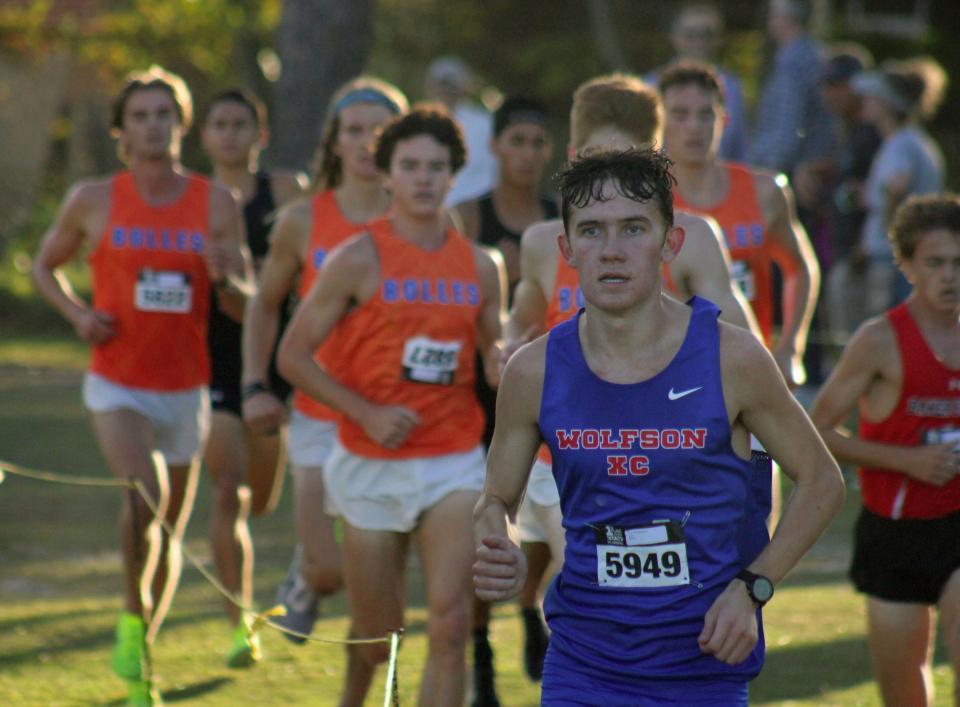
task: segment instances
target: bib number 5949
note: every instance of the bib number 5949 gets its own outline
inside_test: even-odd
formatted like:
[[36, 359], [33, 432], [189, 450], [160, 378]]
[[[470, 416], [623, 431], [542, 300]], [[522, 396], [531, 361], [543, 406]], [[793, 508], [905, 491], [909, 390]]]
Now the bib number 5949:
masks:
[[685, 544], [677, 543], [643, 547], [633, 546], [598, 545], [598, 580], [601, 585], [620, 587], [640, 587], [655, 588], [688, 584], [689, 578]]

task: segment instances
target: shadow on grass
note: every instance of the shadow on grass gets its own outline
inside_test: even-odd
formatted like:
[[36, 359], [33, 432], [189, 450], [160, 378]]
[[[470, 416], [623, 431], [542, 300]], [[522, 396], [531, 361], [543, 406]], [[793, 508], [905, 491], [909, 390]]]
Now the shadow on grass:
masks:
[[784, 700], [809, 699], [830, 692], [844, 690], [873, 680], [867, 644], [863, 637], [858, 636], [836, 640], [826, 643], [768, 648], [765, 665], [760, 677], [750, 686], [750, 704], [778, 703]]
[[[161, 697], [165, 703], [173, 703], [187, 700], [197, 698], [216, 691], [234, 682], [233, 678], [220, 677], [208, 680], [185, 687], [162, 691]], [[105, 707], [121, 707], [127, 704], [126, 698], [120, 698], [105, 703]]]
[[[41, 656], [47, 656], [76, 651], [95, 650], [105, 650], [114, 642], [115, 634], [112, 626], [105, 630], [93, 631], [80, 635], [74, 633], [76, 629], [74, 624], [64, 627], [64, 632], [58, 632], [54, 629], [48, 633], [43, 644], [18, 651], [0, 653], [0, 669], [28, 663], [36, 660]], [[222, 615], [218, 610], [207, 611], [172, 617], [166, 620], [163, 625], [164, 629], [208, 619]]]

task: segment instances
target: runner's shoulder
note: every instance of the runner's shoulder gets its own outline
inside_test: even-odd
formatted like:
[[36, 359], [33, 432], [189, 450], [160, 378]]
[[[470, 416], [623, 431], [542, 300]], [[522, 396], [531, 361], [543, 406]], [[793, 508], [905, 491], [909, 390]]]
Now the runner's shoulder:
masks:
[[556, 237], [564, 231], [563, 222], [559, 219], [552, 219], [536, 222], [525, 229], [521, 238], [521, 249], [525, 251], [542, 252], [556, 250]]

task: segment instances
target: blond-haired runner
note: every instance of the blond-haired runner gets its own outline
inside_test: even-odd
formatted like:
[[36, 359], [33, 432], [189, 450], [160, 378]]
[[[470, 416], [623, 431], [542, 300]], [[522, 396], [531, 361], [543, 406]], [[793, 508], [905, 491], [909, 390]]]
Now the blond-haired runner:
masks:
[[[411, 539], [417, 541], [426, 594], [428, 653], [420, 689], [420, 704], [459, 704], [463, 699], [472, 543], [470, 512], [483, 483], [484, 459], [481, 443], [483, 416], [474, 391], [475, 350], [486, 351], [487, 369], [496, 383], [495, 342], [500, 336], [500, 274], [492, 257], [447, 226], [443, 202], [453, 176], [465, 161], [462, 132], [447, 112], [425, 106], [387, 124], [377, 143], [376, 162], [394, 199], [389, 217], [375, 222], [332, 254], [294, 318], [280, 347], [280, 370], [301, 390], [342, 412], [337, 441], [324, 472], [327, 495], [344, 522], [345, 577], [354, 637], [378, 638], [403, 625], [405, 560]], [[381, 644], [356, 645], [341, 701], [342, 706], [362, 705], [376, 665], [388, 657], [387, 647]], [[317, 364], [312, 353], [334, 335], [346, 363], [329, 373]]]
[[[271, 235], [271, 247], [262, 268], [258, 293], [248, 304], [243, 344], [243, 417], [253, 431], [275, 432], [287, 416], [284, 402], [271, 391], [269, 369], [273, 347], [288, 297], [294, 292], [304, 298], [330, 251], [385, 212], [391, 200], [373, 161], [372, 144], [376, 131], [389, 119], [407, 111], [407, 99], [395, 86], [373, 77], [361, 76], [346, 83], [333, 95], [323, 129], [318, 156], [317, 194], [290, 204], [281, 213]], [[298, 545], [286, 579], [278, 589], [277, 599], [288, 612], [278, 622], [302, 634], [310, 634], [318, 613], [318, 598], [338, 591], [342, 585], [341, 556], [334, 536], [333, 517], [325, 512], [323, 469], [335, 436], [337, 412], [299, 391], [295, 392], [288, 447], [294, 481], [294, 500]], [[332, 367], [340, 360], [338, 347], [333, 343], [317, 353], [325, 366]], [[285, 633], [292, 641], [302, 643], [304, 639]]]
[[[242, 325], [225, 314], [213, 300], [207, 336], [212, 368], [210, 391], [212, 413], [210, 435], [203, 455], [204, 467], [214, 485], [209, 534], [216, 568], [223, 585], [246, 606], [252, 606], [254, 554], [248, 523], [249, 515], [259, 516], [272, 511], [281, 493], [286, 457], [281, 434], [255, 434], [245, 428], [241, 415], [241, 347]], [[303, 193], [307, 183], [305, 175], [281, 171], [267, 172], [258, 170], [258, 156], [267, 139], [265, 106], [254, 96], [241, 88], [221, 91], [211, 99], [202, 128], [202, 142], [213, 167], [213, 179], [232, 190], [242, 206], [246, 239], [257, 271], [269, 247], [268, 235], [278, 207]], [[242, 625], [240, 611], [233, 601], [225, 601], [226, 612], [234, 629], [226, 663], [231, 667], [247, 667], [260, 658], [259, 640]], [[279, 376], [271, 360], [269, 388], [281, 401], [289, 397], [290, 385]]]
[[[211, 373], [206, 338], [212, 284], [223, 309], [239, 319], [249, 279], [238, 208], [229, 191], [183, 169], [179, 161], [180, 140], [190, 124], [192, 102], [181, 78], [155, 67], [130, 76], [113, 105], [112, 126], [128, 169], [105, 179], [82, 181], [72, 187], [52, 227], [47, 231], [34, 262], [33, 277], [39, 291], [74, 327], [79, 337], [92, 346], [92, 360], [84, 382], [84, 398], [101, 451], [115, 477], [141, 483], [157, 504], [160, 518], [155, 519], [149, 505], [134, 492], [125, 495], [120, 521], [125, 588], [112, 669], [128, 682], [131, 704], [155, 704], [158, 697], [143, 670], [143, 647], [153, 642], [173, 598], [181, 570], [180, 542], [194, 501], [200, 455], [209, 427], [208, 379]], [[89, 304], [76, 295], [59, 268], [87, 246], [94, 299]], [[160, 530], [160, 519], [173, 528], [170, 536]]]

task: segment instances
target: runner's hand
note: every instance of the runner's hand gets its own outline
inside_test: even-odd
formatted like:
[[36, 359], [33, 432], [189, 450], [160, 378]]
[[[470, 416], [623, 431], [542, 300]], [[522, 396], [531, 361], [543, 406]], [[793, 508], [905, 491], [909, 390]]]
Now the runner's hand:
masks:
[[950, 482], [960, 471], [960, 454], [956, 450], [956, 442], [947, 442], [933, 445], [926, 445], [906, 449], [908, 464], [904, 465], [904, 470], [907, 475], [920, 482], [936, 486], [942, 486]]
[[115, 336], [115, 330], [113, 326], [114, 316], [106, 312], [86, 309], [78, 318], [74, 324], [74, 328], [78, 336], [87, 343], [94, 346], [102, 344]]
[[519, 594], [526, 581], [527, 567], [525, 556], [517, 545], [504, 536], [490, 536], [483, 539], [476, 551], [476, 560], [473, 566], [475, 594], [482, 601], [499, 601], [509, 599]]
[[792, 347], [788, 345], [780, 346], [776, 344], [771, 352], [790, 390], [795, 390], [806, 382], [806, 371], [803, 362], [802, 356], [794, 351]]
[[242, 411], [244, 422], [253, 433], [266, 435], [275, 434], [286, 420], [286, 409], [282, 402], [272, 393], [264, 391], [251, 396], [242, 401]]
[[741, 580], [733, 580], [715, 601], [706, 614], [704, 627], [698, 639], [701, 651], [713, 655], [719, 660], [729, 665], [736, 665], [744, 661], [749, 655], [758, 641], [758, 629], [756, 617], [756, 607], [749, 595], [745, 585]]
[[415, 427], [420, 424], [420, 420], [416, 413], [403, 406], [374, 406], [364, 416], [362, 424], [364, 431], [370, 439], [379, 445], [388, 449], [395, 449], [401, 446]]

